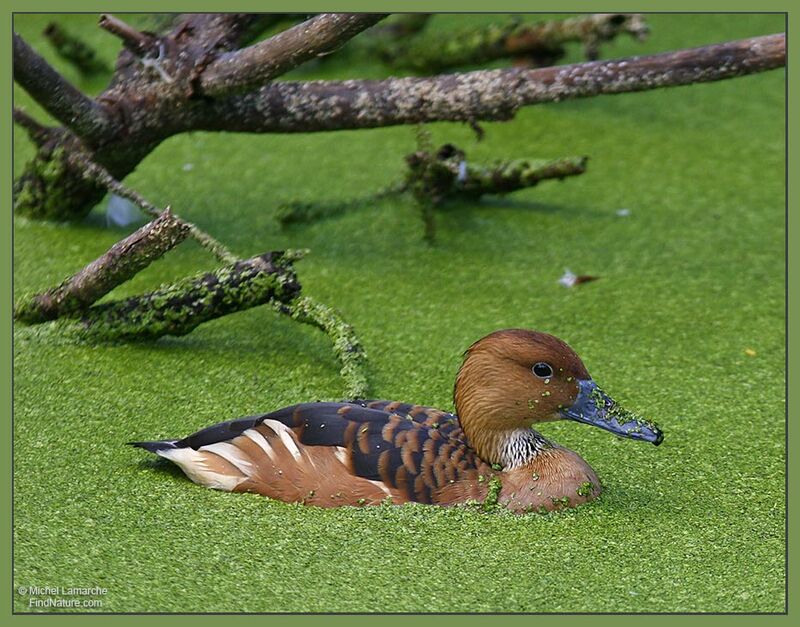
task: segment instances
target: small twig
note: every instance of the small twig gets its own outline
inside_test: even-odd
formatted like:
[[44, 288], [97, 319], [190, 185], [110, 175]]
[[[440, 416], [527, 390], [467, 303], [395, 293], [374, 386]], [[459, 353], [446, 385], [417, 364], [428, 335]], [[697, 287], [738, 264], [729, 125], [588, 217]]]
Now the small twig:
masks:
[[175, 82], [173, 78], [163, 67], [162, 63], [165, 58], [165, 47], [163, 42], [159, 42], [157, 47], [158, 52], [156, 57], [146, 56], [138, 57], [139, 62], [145, 69], [154, 69], [159, 75], [164, 82], [169, 83]]
[[150, 52], [154, 49], [156, 38], [148, 34], [139, 31], [118, 18], [110, 14], [102, 14], [99, 19], [98, 26], [121, 39], [126, 48], [138, 55], [143, 56]]
[[279, 311], [298, 321], [317, 327], [326, 333], [333, 342], [334, 350], [342, 365], [341, 374], [346, 384], [345, 398], [353, 400], [366, 398], [369, 389], [366, 375], [364, 371], [366, 363], [366, 355], [352, 326], [344, 321], [334, 309], [315, 301], [307, 296], [297, 298], [288, 304], [284, 302], [275, 302], [275, 308]]
[[25, 129], [30, 139], [38, 146], [42, 146], [50, 138], [51, 134], [50, 130], [46, 127], [40, 124], [20, 108], [13, 107], [13, 121], [21, 127]]
[[[128, 199], [149, 215], [156, 217], [161, 214], [161, 209], [146, 199], [140, 194], [134, 190], [125, 186], [114, 178], [106, 169], [77, 152], [73, 152], [67, 157], [73, 164], [80, 169], [85, 178], [93, 181], [119, 196]], [[191, 236], [203, 246], [214, 254], [217, 258], [226, 263], [234, 263], [238, 258], [221, 243], [192, 223], [175, 216], [175, 218], [187, 226]]]
[[109, 71], [108, 66], [98, 58], [95, 50], [87, 44], [65, 30], [57, 22], [49, 22], [43, 33], [61, 57], [75, 66], [83, 75], [90, 76]]
[[238, 91], [257, 87], [310, 59], [331, 51], [385, 17], [385, 14], [320, 14], [259, 43], [244, 49], [224, 54], [207, 66], [201, 75], [199, 85], [202, 93], [209, 96], [226, 95]]
[[59, 320], [65, 331], [96, 340], [123, 340], [154, 339], [167, 335], [179, 336], [187, 334], [204, 322], [276, 300], [288, 304], [301, 292], [291, 261], [280, 252], [271, 252], [246, 260], [242, 260], [210, 272], [198, 274], [161, 287], [153, 292], [121, 300], [96, 305], [82, 312], [79, 317]]
[[453, 189], [454, 194], [472, 197], [478, 197], [488, 194], [504, 194], [537, 185], [541, 180], [554, 179], [561, 180], [566, 177], [579, 175], [585, 173], [588, 157], [570, 157], [551, 160], [536, 160], [524, 159], [499, 162], [491, 166], [477, 166], [467, 163], [460, 177], [456, 176]]
[[68, 317], [77, 315], [118, 286], [128, 280], [185, 239], [189, 234], [188, 226], [175, 218], [168, 208], [154, 220], [114, 245], [104, 254], [56, 287], [41, 293], [22, 299], [15, 308], [14, 318], [27, 323], [38, 323], [64, 316]]
[[13, 64], [14, 80], [18, 83], [49, 113], [77, 135], [92, 143], [98, 143], [107, 138], [114, 128], [110, 117], [104, 106], [88, 97], [68, 82], [40, 56], [15, 32], [13, 38]]
[[451, 144], [440, 147], [435, 153], [428, 147], [429, 135], [424, 132], [418, 132], [419, 149], [405, 158], [409, 168], [406, 178], [406, 188], [411, 191], [420, 210], [425, 228], [424, 238], [431, 243], [435, 237], [435, 208], [450, 199], [465, 198], [478, 198], [486, 194], [504, 194], [536, 185], [544, 179], [560, 179], [585, 173], [588, 157], [570, 157], [553, 160], [515, 160], [498, 162], [490, 166], [477, 165], [467, 161], [464, 151]]

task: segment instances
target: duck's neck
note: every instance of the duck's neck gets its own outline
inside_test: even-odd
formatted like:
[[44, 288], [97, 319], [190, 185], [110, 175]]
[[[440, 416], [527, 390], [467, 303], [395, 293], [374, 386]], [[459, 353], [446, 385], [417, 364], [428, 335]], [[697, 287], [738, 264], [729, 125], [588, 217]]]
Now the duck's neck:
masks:
[[505, 470], [512, 470], [528, 463], [533, 460], [542, 450], [553, 447], [552, 443], [539, 433], [529, 428], [518, 428], [507, 430], [478, 430], [474, 433], [462, 424], [469, 443], [480, 458], [492, 465], [499, 464]]

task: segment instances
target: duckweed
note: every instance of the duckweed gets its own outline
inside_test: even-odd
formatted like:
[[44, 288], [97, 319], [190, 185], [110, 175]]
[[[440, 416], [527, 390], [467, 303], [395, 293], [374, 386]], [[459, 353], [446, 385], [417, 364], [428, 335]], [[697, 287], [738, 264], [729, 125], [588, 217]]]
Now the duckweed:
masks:
[[[436, 146], [452, 140], [486, 161], [520, 155], [590, 154], [588, 173], [563, 183], [545, 183], [505, 200], [457, 204], [437, 213], [438, 244], [424, 247], [413, 201], [386, 201], [318, 224], [280, 230], [273, 209], [289, 198], [338, 201], [391, 182], [403, 174], [402, 156], [415, 148], [410, 128], [282, 136], [200, 133], [176, 136], [163, 143], [125, 180], [147, 197], [172, 206], [243, 256], [273, 249], [310, 248], [312, 253], [296, 268], [305, 293], [336, 308], [356, 329], [368, 353], [369, 394], [451, 410], [453, 377], [468, 343], [499, 327], [527, 327], [555, 333], [576, 349], [591, 373], [646, 417], [657, 417], [669, 434], [668, 447], [615, 438], [606, 432], [565, 420], [541, 425], [542, 433], [585, 457], [605, 483], [603, 499], [552, 515], [513, 515], [504, 508], [406, 506], [323, 509], [200, 488], [167, 465], [123, 445], [128, 440], [181, 436], [216, 422], [344, 393], [338, 364], [325, 334], [260, 307], [204, 324], [187, 336], [148, 343], [93, 346], [17, 325], [14, 331], [14, 585], [106, 586], [103, 610], [111, 612], [783, 612], [785, 603], [784, 536], [784, 72], [778, 71], [730, 81], [539, 106], [520, 111], [513, 122], [485, 124], [486, 136], [478, 145], [465, 125], [434, 124]], [[14, 295], [50, 287], [108, 248], [129, 231], [105, 228], [100, 206], [83, 225], [64, 227], [15, 218]], [[652, 36], [644, 45], [622, 38], [607, 48], [615, 56], [650, 53], [783, 31], [783, 15], [651, 15]], [[216, 266], [206, 252], [187, 242], [110, 295], [128, 297]], [[111, 64], [120, 43], [97, 31], [95, 15], [60, 16], [64, 27], [93, 41], [101, 58]], [[65, 67], [41, 37], [48, 15], [16, 15], [14, 29], [59, 69]], [[378, 75], [374, 66], [345, 67], [333, 54], [326, 63], [299, 67], [294, 79]], [[565, 290], [555, 282], [567, 267], [604, 276], [588, 289]], [[33, 153], [23, 133], [14, 133], [17, 172]], [[431, 563], [442, 573], [463, 573], [466, 554], [480, 576], [430, 576]], [[747, 387], [739, 360], [758, 364], [758, 383]], [[428, 28], [456, 28], [456, 16], [436, 16]], [[15, 105], [38, 112], [24, 91], [14, 88]], [[103, 84], [68, 76], [77, 86], [97, 94]], [[28, 612], [28, 598], [13, 594], [13, 610]], [[298, 594], [298, 582], [313, 582], [310, 594]], [[615, 216], [620, 206], [633, 208], [625, 220]], [[755, 359], [741, 353], [746, 345], [759, 350]], [[643, 560], [642, 529], [651, 549]], [[493, 15], [463, 18], [486, 24]]]

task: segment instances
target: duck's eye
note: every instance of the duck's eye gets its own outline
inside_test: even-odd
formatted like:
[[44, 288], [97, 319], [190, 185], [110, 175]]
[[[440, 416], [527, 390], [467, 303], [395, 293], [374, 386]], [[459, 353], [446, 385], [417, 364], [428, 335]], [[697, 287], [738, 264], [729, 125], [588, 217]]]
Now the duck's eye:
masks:
[[532, 371], [538, 378], [545, 378], [552, 377], [554, 372], [552, 367], [548, 364], [544, 362], [538, 362], [532, 367]]

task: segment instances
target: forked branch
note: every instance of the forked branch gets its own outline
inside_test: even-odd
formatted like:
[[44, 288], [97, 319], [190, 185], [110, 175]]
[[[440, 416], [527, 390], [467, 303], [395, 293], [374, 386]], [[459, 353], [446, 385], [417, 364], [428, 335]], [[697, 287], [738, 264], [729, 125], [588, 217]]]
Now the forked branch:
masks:
[[328, 53], [384, 18], [385, 14], [329, 14], [319, 15], [279, 33], [271, 38], [247, 48], [221, 55], [203, 70], [200, 80], [200, 91], [207, 96], [228, 95], [237, 92], [262, 86], [270, 80], [317, 56]]

